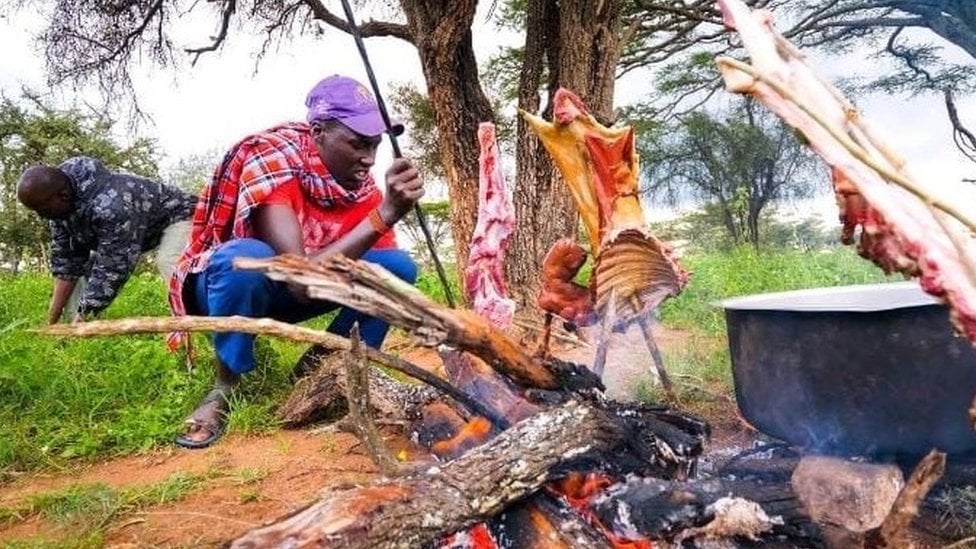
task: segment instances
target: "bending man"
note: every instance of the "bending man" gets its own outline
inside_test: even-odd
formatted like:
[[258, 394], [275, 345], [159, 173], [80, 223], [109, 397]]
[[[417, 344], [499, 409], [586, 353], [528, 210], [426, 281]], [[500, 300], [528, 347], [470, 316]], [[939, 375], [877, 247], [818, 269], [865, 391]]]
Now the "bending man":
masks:
[[175, 187], [133, 175], [109, 172], [98, 160], [88, 157], [73, 157], [56, 167], [41, 165], [32, 166], [22, 174], [17, 187], [18, 198], [22, 204], [50, 222], [52, 236], [51, 267], [55, 282], [47, 320], [52, 325], [62, 317], [77, 322], [97, 315], [113, 301], [132, 273], [142, 253], [157, 248], [157, 266], [165, 280], [169, 278], [175, 258], [184, 245], [196, 198]]

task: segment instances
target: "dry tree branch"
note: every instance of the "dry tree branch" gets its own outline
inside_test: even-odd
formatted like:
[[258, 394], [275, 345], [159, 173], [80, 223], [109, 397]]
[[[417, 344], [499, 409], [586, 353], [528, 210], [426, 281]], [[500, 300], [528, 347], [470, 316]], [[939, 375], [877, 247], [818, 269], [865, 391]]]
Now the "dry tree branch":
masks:
[[890, 547], [897, 548], [911, 546], [906, 537], [908, 528], [912, 521], [918, 514], [919, 506], [933, 486], [942, 476], [945, 470], [946, 454], [933, 450], [921, 460], [912, 473], [892, 505], [892, 509], [880, 526], [866, 533], [864, 546], [869, 549]]
[[961, 121], [955, 104], [952, 90], [946, 87], [943, 91], [947, 112], [953, 128], [953, 135], [954, 141], [958, 149], [971, 161], [976, 162], [976, 136], [965, 127]]
[[235, 261], [235, 267], [262, 272], [274, 280], [292, 283], [307, 287], [308, 297], [339, 303], [407, 330], [427, 346], [450, 344], [474, 354], [518, 383], [537, 388], [554, 389], [560, 386], [559, 376], [546, 365], [530, 356], [527, 352], [480, 316], [470, 310], [452, 310], [428, 298], [411, 286], [379, 267], [339, 256], [330, 258], [323, 264], [313, 263], [301, 257], [286, 255], [264, 260], [242, 258]]
[[[390, 36], [402, 39], [408, 42], [414, 43], [414, 38], [410, 29], [407, 25], [383, 21], [370, 20], [365, 22], [359, 22], [358, 27], [362, 37]], [[312, 13], [313, 18], [344, 32], [351, 33], [351, 28], [346, 20], [333, 13], [319, 0], [302, 0]]]
[[195, 66], [200, 57], [203, 53], [215, 51], [226, 39], [231, 18], [236, 11], [236, 0], [227, 0], [224, 4], [221, 14], [221, 22], [216, 36], [212, 37], [211, 43], [205, 46], [194, 48], [185, 48], [185, 52], [193, 55], [191, 62], [191, 66]]
[[[41, 334], [74, 337], [86, 337], [146, 333], [164, 333], [176, 331], [195, 332], [239, 332], [274, 336], [296, 342], [318, 344], [330, 349], [345, 351], [351, 350], [351, 343], [347, 338], [266, 318], [258, 319], [238, 316], [226, 317], [206, 317], [185, 316], [181, 317], [137, 317], [114, 321], [102, 320], [77, 324], [48, 326], [35, 330]], [[370, 347], [364, 347], [364, 354], [371, 361], [400, 372], [435, 388], [467, 408], [471, 413], [483, 416], [502, 429], [508, 426], [509, 422], [449, 383], [429, 372], [401, 358], [392, 356]]]

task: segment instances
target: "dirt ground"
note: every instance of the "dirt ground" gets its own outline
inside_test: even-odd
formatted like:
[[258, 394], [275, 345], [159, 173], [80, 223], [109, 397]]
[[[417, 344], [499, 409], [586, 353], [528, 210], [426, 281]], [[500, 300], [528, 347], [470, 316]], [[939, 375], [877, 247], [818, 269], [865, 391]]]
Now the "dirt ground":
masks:
[[[40, 473], [21, 477], [0, 488], [0, 508], [12, 508], [32, 494], [62, 490], [73, 485], [99, 483], [118, 489], [152, 485], [179, 473], [204, 476], [204, 484], [175, 503], [164, 503], [117, 516], [105, 531], [106, 547], [216, 547], [249, 529], [295, 511], [312, 501], [323, 488], [366, 481], [375, 474], [375, 469], [353, 436], [321, 428], [293, 431], [282, 431], [264, 436], [242, 436], [230, 433], [212, 448], [193, 451], [167, 447], [142, 455], [105, 461], [62, 473]], [[712, 409], [707, 415], [714, 431], [708, 452], [713, 456], [729, 456], [754, 444], [757, 437], [738, 420], [734, 410], [727, 404]], [[606, 377], [609, 395], [619, 399], [631, 398], [638, 380], [648, 375], [640, 346], [624, 346], [611, 352]], [[35, 516], [25, 521], [0, 523], [0, 542], [31, 539], [64, 540], [77, 536], [77, 528]], [[398, 351], [406, 358], [430, 367], [439, 361], [431, 350], [400, 347]], [[559, 355], [586, 363], [592, 358], [593, 347], [558, 345]], [[420, 456], [408, 440], [394, 435], [386, 440], [395, 452], [401, 452], [409, 460]], [[657, 338], [665, 351], [686, 341], [683, 333], [660, 330]], [[931, 548], [941, 546], [936, 536], [929, 536]]]

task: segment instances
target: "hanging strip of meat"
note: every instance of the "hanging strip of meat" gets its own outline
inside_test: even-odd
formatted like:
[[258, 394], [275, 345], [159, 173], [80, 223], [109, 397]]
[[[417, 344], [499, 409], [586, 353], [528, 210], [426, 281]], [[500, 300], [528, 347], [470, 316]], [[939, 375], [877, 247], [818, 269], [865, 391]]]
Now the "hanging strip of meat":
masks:
[[515, 309], [514, 301], [507, 298], [504, 277], [504, 254], [515, 226], [514, 210], [502, 172], [494, 124], [486, 122], [479, 125], [478, 136], [480, 150], [479, 163], [479, 189], [478, 216], [472, 239], [469, 258], [465, 273], [465, 289], [475, 311], [500, 329], [507, 329], [511, 324]]

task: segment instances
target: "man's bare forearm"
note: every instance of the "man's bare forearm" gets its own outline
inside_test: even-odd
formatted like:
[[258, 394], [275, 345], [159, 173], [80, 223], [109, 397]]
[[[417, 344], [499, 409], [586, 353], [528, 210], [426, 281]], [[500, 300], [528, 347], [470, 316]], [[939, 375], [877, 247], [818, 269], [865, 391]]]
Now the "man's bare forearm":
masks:
[[59, 320], [66, 304], [77, 283], [77, 279], [70, 279], [55, 277], [53, 291], [48, 313], [48, 324], [56, 324]]

